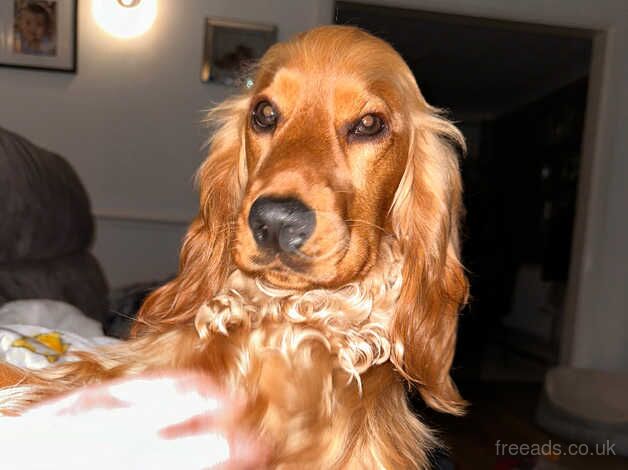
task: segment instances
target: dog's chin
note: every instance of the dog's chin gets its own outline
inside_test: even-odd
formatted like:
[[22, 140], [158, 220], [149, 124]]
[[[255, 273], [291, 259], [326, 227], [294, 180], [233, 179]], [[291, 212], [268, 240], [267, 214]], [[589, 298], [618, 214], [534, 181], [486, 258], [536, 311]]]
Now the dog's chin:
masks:
[[233, 252], [233, 260], [236, 268], [248, 276], [252, 278], [258, 279], [268, 286], [279, 289], [290, 290], [306, 290], [313, 285], [304, 275], [293, 270], [276, 259], [264, 262], [263, 257], [258, 254], [254, 255], [250, 255], [239, 252]]
[[300, 271], [294, 271], [288, 267], [283, 266], [257, 270], [248, 272], [248, 274], [258, 278], [271, 287], [287, 290], [304, 291], [321, 288], [330, 289], [338, 288], [360, 275], [357, 273], [345, 274], [346, 277], [340, 276], [340, 273], [327, 267], [326, 273], [333, 272], [333, 275], [322, 276], [318, 277], [318, 272], [314, 266], [312, 270]]
[[313, 283], [300, 275], [288, 271], [278, 270], [271, 270], [267, 271], [258, 272], [258, 276], [263, 280], [263, 282], [272, 287], [282, 289], [303, 291], [314, 287]]
[[297, 271], [290, 266], [280, 262], [277, 260], [264, 266], [257, 265], [251, 266], [241, 262], [236, 258], [236, 266], [243, 272], [252, 277], [260, 280], [269, 287], [286, 290], [297, 291], [304, 291], [316, 288], [325, 287], [329, 284], [329, 279], [319, 280], [314, 277], [315, 272], [310, 272], [310, 269], [300, 269]]

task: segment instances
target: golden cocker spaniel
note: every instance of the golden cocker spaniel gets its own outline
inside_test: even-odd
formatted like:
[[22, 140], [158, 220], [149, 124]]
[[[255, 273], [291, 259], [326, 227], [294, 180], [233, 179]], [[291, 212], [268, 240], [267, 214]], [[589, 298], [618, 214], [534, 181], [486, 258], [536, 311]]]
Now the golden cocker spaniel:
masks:
[[409, 409], [406, 399], [407, 386], [415, 387], [429, 407], [459, 415], [465, 406], [449, 375], [454, 349], [458, 313], [467, 296], [467, 282], [459, 258], [458, 224], [461, 211], [461, 184], [455, 147], [465, 147], [461, 133], [424, 99], [409, 68], [390, 45], [354, 27], [332, 26], [317, 28], [271, 48], [260, 61], [253, 87], [210, 112], [216, 129], [209, 156], [199, 171], [200, 209], [184, 240], [178, 276], [146, 299], [134, 327], [135, 340], [82, 356], [82, 360], [30, 374], [13, 401], [14, 410], [51, 395], [92, 382], [148, 371], [176, 368], [201, 370], [213, 376], [221, 387], [246, 394], [247, 405], [239, 425], [260, 435], [271, 445], [270, 467], [285, 469], [403, 469], [428, 467], [428, 453], [436, 439]]

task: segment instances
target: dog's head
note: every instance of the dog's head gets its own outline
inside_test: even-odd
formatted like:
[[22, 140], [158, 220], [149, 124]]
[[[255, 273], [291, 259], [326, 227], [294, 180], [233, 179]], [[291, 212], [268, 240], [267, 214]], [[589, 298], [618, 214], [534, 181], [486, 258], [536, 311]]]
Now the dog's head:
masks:
[[261, 60], [252, 89], [226, 102], [211, 114], [217, 126], [209, 157], [198, 172], [202, 207], [184, 242], [179, 277], [148, 299], [139, 318], [155, 323], [156, 329], [193, 318], [196, 310], [214, 294], [234, 267], [278, 288], [302, 291], [314, 288], [332, 288], [363, 278], [376, 263], [382, 237], [387, 233], [397, 241], [404, 256], [403, 285], [391, 323], [392, 359], [405, 377], [418, 384], [429, 404], [453, 412], [460, 401], [448, 375], [453, 352], [458, 309], [467, 296], [466, 280], [458, 258], [458, 221], [461, 209], [461, 186], [454, 144], [464, 146], [461, 133], [424, 100], [406, 63], [387, 43], [353, 27], [321, 27], [271, 48]]
[[413, 83], [412, 76], [399, 57], [388, 45], [360, 31], [346, 28], [323, 28], [300, 36], [296, 41], [271, 49], [260, 65], [260, 70], [248, 103], [248, 121], [242, 137], [245, 148], [247, 180], [237, 222], [233, 247], [234, 261], [239, 268], [279, 287], [306, 289], [317, 286], [336, 287], [366, 274], [375, 263], [382, 234], [392, 231], [394, 217], [390, 211], [395, 194], [407, 165], [411, 134], [409, 107], [404, 103]]

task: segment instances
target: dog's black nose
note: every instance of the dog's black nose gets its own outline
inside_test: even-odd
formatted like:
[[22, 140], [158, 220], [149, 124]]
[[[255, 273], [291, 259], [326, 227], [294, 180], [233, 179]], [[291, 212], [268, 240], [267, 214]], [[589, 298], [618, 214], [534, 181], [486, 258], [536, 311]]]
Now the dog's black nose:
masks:
[[314, 211], [295, 198], [284, 198], [262, 197], [255, 201], [250, 210], [248, 222], [255, 240], [259, 247], [277, 252], [292, 252], [298, 250], [313, 233], [316, 223]]

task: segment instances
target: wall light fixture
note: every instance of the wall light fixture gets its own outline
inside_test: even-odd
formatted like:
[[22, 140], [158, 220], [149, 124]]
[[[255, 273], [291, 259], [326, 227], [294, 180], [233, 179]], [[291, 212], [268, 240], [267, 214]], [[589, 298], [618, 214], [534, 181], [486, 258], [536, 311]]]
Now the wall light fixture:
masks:
[[157, 0], [92, 0], [92, 10], [95, 21], [103, 30], [115, 37], [122, 38], [131, 38], [139, 36], [148, 31], [154, 22], [157, 15]]

